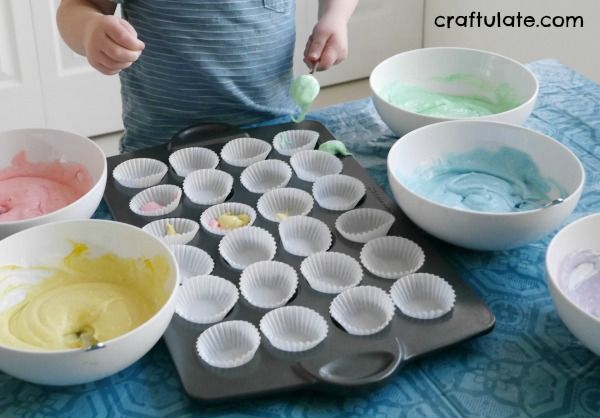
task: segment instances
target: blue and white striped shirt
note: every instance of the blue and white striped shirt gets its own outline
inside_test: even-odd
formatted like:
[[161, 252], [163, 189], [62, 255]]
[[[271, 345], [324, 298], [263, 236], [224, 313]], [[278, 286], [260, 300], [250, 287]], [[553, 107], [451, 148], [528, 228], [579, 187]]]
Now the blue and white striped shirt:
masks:
[[198, 122], [223, 122], [235, 125], [245, 125], [293, 113], [295, 109], [288, 92], [292, 77], [292, 62], [295, 39], [295, 0], [114, 0], [122, 5], [123, 17], [131, 23], [146, 46], [140, 58], [130, 67], [120, 73], [122, 87], [123, 119], [126, 131], [121, 143], [121, 150], [126, 152], [166, 142], [179, 130]]

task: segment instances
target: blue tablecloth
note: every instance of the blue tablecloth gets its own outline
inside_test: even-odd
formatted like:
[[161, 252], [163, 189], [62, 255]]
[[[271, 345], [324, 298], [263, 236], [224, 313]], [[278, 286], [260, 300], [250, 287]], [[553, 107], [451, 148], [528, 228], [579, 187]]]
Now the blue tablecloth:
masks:
[[[600, 416], [600, 359], [580, 344], [563, 325], [554, 308], [546, 285], [544, 271], [544, 253], [553, 233], [542, 240], [515, 250], [500, 252], [473, 252], [437, 242], [438, 247], [467, 282], [480, 293], [497, 318], [497, 326], [491, 334], [415, 362], [400, 371], [386, 387], [358, 396], [338, 397], [303, 392], [213, 407], [200, 406], [186, 397], [165, 346], [161, 342], [139, 361], [124, 371], [102, 381], [74, 387], [54, 388], [32, 385], [0, 373], [0, 416], [42, 416], [80, 417], [99, 416], [155, 417], [208, 416], [302, 417], [391, 416], [424, 417], [485, 416], [502, 417], [525, 416], [545, 417], [556, 416], [583, 417]], [[600, 210], [600, 86], [584, 78], [556, 61], [544, 60], [529, 65], [541, 82], [538, 103], [526, 126], [556, 138], [573, 150], [584, 164], [588, 178], [577, 210], [566, 222]], [[386, 154], [396, 138], [378, 116], [370, 100], [364, 99], [330, 107], [310, 114], [311, 118], [321, 121], [340, 139], [344, 141], [379, 184], [389, 192], [385, 171]], [[108, 217], [106, 209], [101, 206], [96, 217]]]

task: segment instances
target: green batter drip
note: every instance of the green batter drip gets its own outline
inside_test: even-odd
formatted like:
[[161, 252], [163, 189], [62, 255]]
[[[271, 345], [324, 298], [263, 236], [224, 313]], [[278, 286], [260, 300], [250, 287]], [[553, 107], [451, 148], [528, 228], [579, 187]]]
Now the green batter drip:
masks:
[[299, 122], [303, 121], [307, 112], [319, 93], [320, 87], [318, 80], [311, 75], [301, 75], [293, 80], [290, 87], [290, 94], [293, 100], [300, 109], [300, 114], [297, 116], [292, 116], [291, 119], [295, 122]]

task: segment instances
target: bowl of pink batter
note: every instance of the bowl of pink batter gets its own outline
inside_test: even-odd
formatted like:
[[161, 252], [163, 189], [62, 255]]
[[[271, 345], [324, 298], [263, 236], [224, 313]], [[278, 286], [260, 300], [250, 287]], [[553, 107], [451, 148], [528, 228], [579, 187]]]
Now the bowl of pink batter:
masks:
[[571, 223], [558, 232], [548, 246], [546, 254], [546, 269], [548, 286], [557, 311], [564, 324], [581, 343], [600, 357], [600, 214], [594, 214], [579, 219]]
[[103, 195], [107, 177], [106, 159], [104, 154], [97, 144], [85, 137], [72, 133], [57, 130], [43, 129], [23, 129], [0, 132], [0, 240], [14, 233], [36, 225], [62, 220], [90, 218], [96, 209]]

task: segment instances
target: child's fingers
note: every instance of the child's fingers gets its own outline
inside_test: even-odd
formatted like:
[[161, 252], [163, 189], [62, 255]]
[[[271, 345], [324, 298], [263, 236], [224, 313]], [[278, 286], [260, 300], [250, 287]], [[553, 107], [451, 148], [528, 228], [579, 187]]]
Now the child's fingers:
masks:
[[310, 61], [313, 62], [319, 61], [328, 39], [329, 35], [316, 30], [310, 37], [306, 48], [305, 49], [305, 58]]
[[119, 71], [129, 67], [133, 64], [133, 61], [127, 61], [129, 62], [122, 61], [118, 61], [113, 59], [105, 53], [102, 53], [98, 60], [99, 63], [112, 70], [117, 70]]
[[130, 24], [122, 19], [118, 20], [111, 20], [107, 25], [105, 30], [108, 37], [115, 43], [126, 49], [133, 51], [143, 51], [145, 44], [137, 38], [137, 34]]
[[109, 58], [113, 61], [119, 63], [130, 63], [134, 62], [138, 59], [141, 54], [141, 51], [127, 49], [118, 44], [114, 43], [111, 39], [107, 39], [107, 41], [101, 51]]
[[106, 75], [114, 75], [120, 72], [120, 70], [111, 69], [102, 64], [98, 62], [97, 61], [94, 65], [94, 69], [95, 68], [102, 73]]

